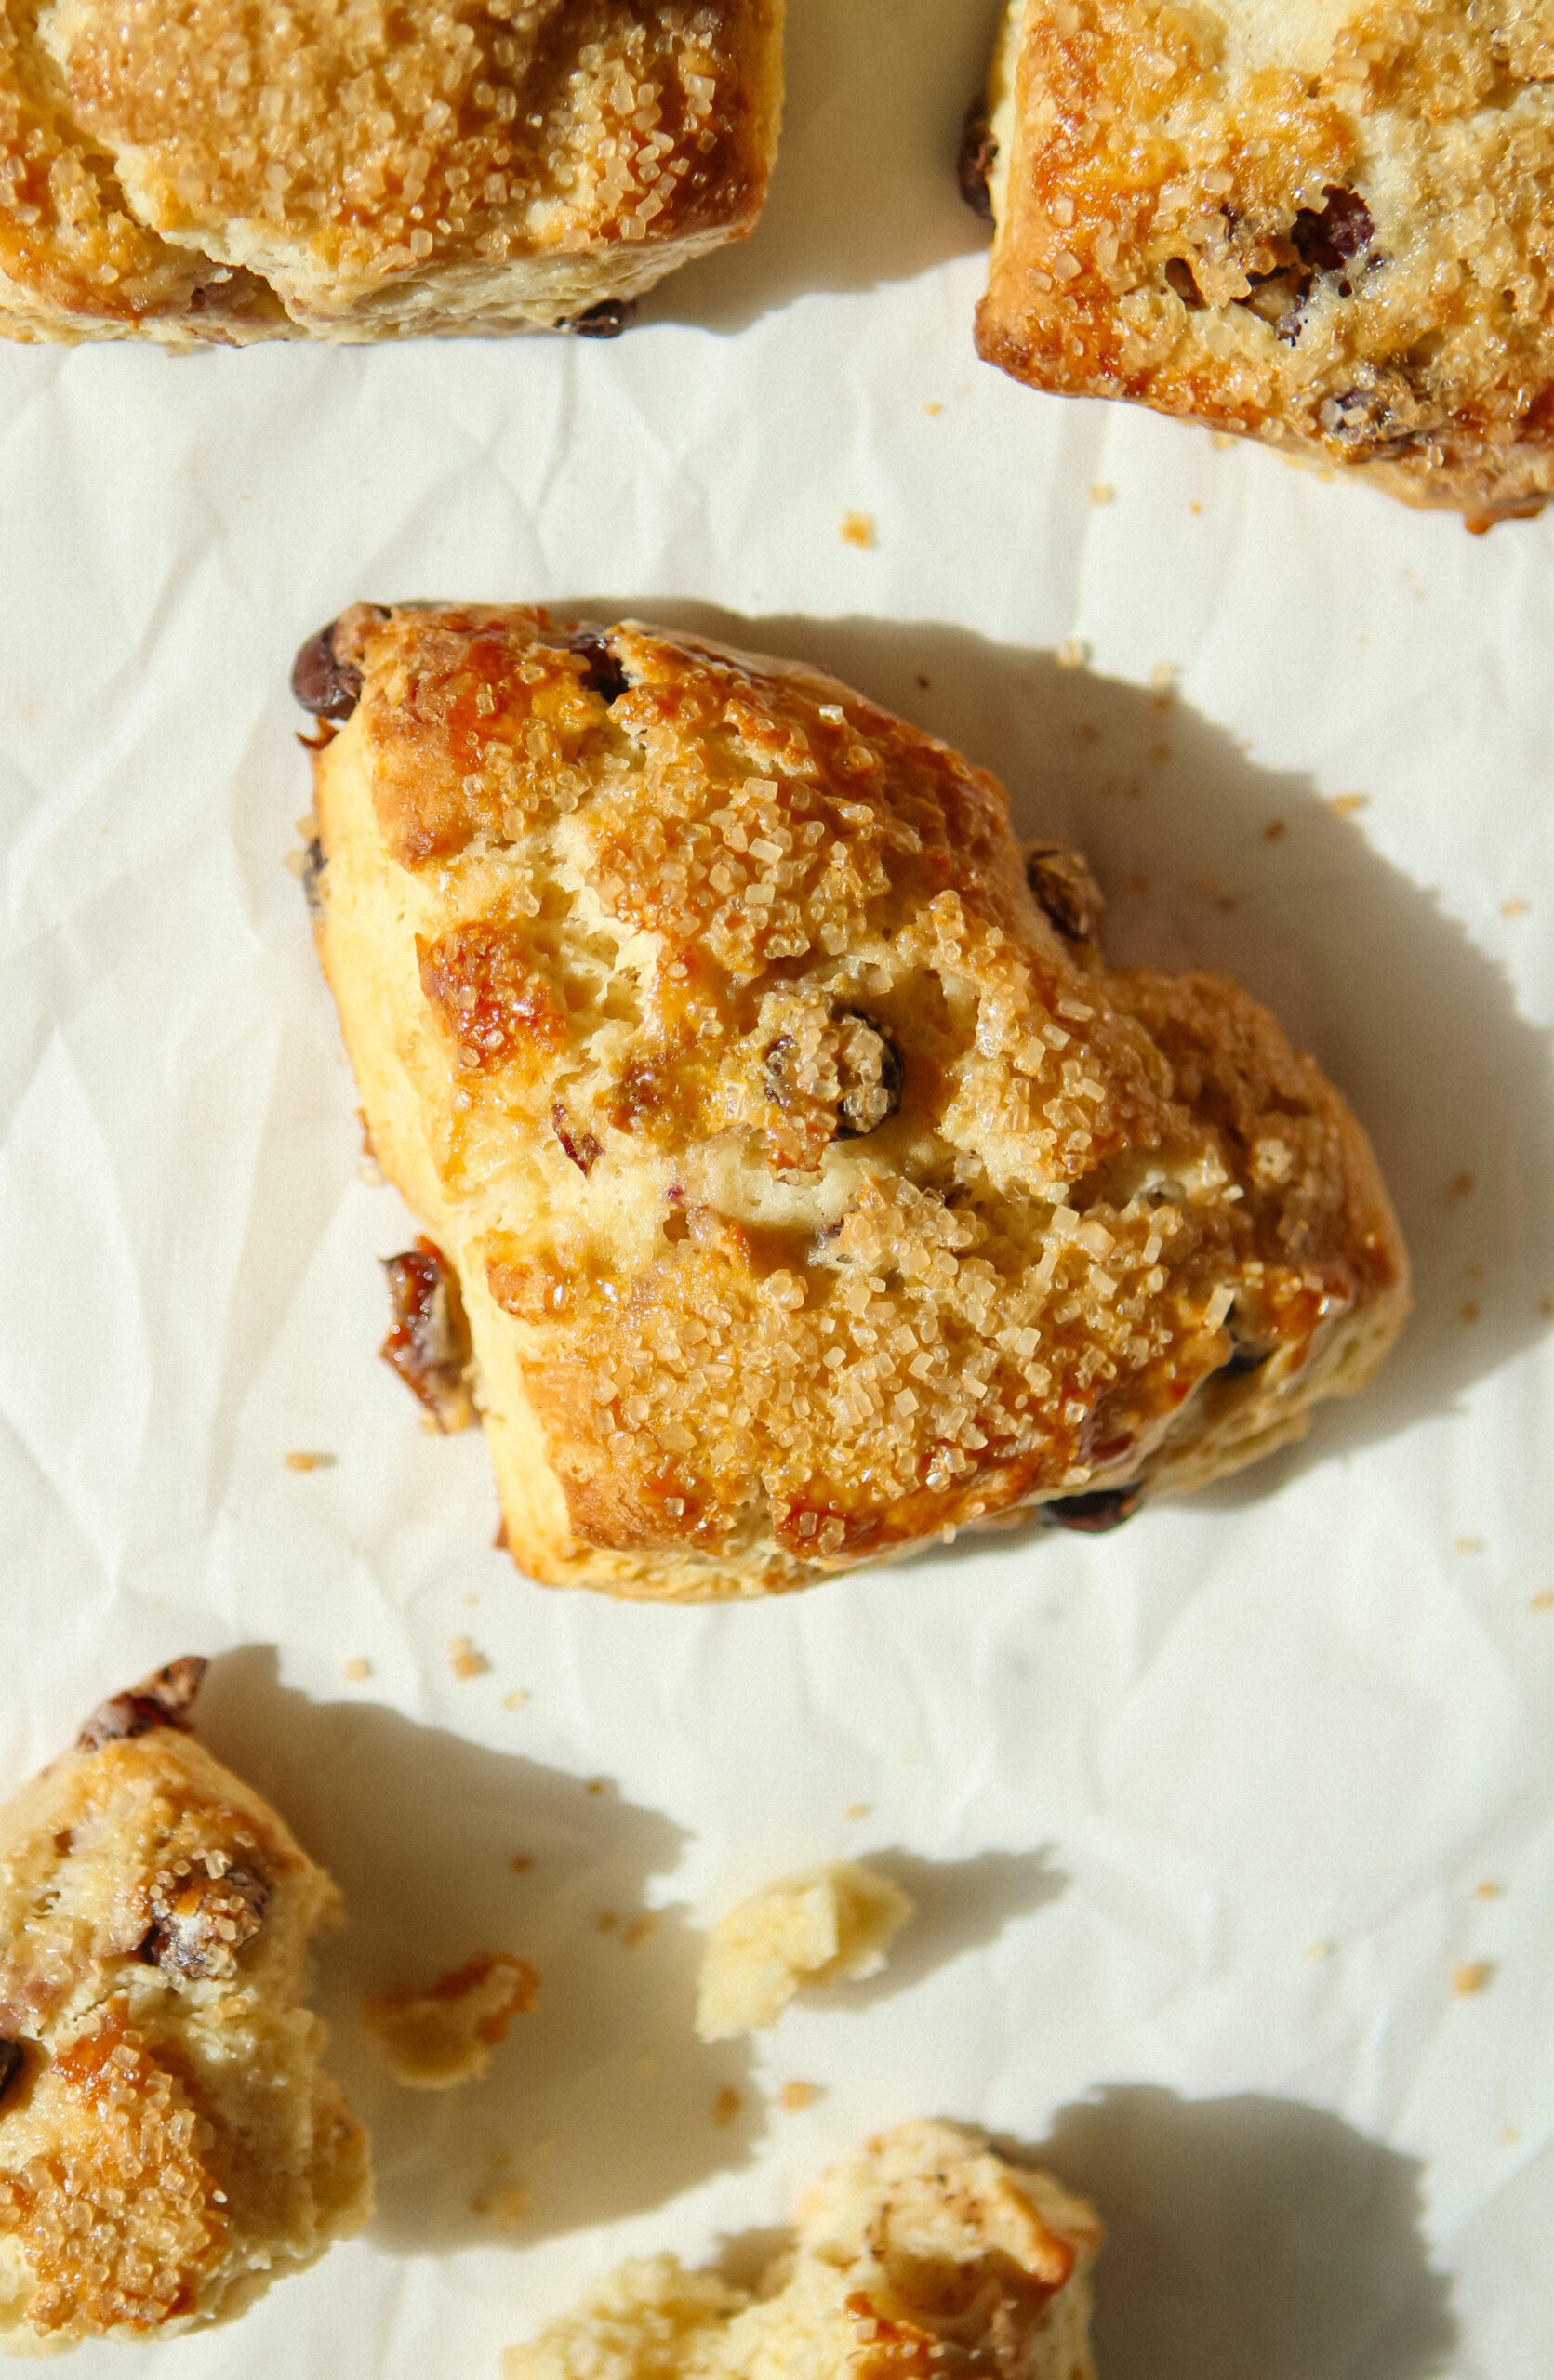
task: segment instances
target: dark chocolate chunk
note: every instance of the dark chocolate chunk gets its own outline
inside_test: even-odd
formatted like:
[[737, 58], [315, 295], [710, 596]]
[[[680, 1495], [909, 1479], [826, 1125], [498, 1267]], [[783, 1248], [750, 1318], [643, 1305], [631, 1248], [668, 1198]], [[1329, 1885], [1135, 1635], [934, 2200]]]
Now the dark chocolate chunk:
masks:
[[619, 337], [634, 321], [637, 311], [636, 299], [612, 299], [602, 301], [559, 326], [578, 337], [597, 339], [613, 339]]
[[322, 880], [325, 865], [321, 840], [315, 834], [308, 839], [301, 853], [299, 877], [310, 912], [316, 917], [323, 911]]
[[588, 665], [581, 681], [585, 685], [601, 695], [606, 704], [612, 704], [629, 690], [629, 681], [604, 631], [591, 626], [582, 626], [571, 630], [567, 640], [569, 649], [583, 657]]
[[161, 1726], [190, 1731], [189, 1712], [209, 1664], [204, 1657], [184, 1657], [170, 1663], [133, 1687], [104, 1701], [92, 1712], [78, 1734], [77, 1745], [82, 1751], [94, 1752], [108, 1742], [134, 1738]]
[[0, 2100], [4, 2097], [20, 2072], [24, 2062], [24, 2052], [21, 2044], [14, 2039], [0, 2039]]
[[1136, 1514], [1143, 1501], [1144, 1490], [1140, 1486], [1129, 1486], [1055, 1499], [1037, 1508], [1043, 1525], [1086, 1534], [1104, 1534], [1121, 1526]]
[[291, 691], [299, 707], [319, 718], [339, 723], [350, 719], [360, 697], [364, 680], [359, 668], [337, 655], [335, 641], [339, 621], [330, 623], [304, 643], [296, 655], [291, 675]]
[[1341, 272], [1344, 267], [1370, 248], [1375, 237], [1375, 224], [1368, 206], [1357, 192], [1338, 185], [1328, 185], [1324, 191], [1324, 205], [1321, 210], [1303, 208], [1296, 214], [1290, 236], [1302, 262], [1317, 272]]
[[999, 152], [985, 103], [980, 97], [974, 100], [964, 119], [957, 158], [957, 180], [962, 200], [974, 214], [990, 225], [995, 219], [990, 181]]

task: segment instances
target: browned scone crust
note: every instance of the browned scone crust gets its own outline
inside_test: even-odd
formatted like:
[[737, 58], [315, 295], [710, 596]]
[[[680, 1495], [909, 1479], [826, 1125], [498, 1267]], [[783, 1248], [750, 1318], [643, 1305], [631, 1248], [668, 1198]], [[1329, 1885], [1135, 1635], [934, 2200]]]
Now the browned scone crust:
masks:
[[1366, 1141], [1344, 1103], [1264, 1012], [1224, 980], [1108, 972], [1094, 942], [1096, 893], [1082, 860], [1045, 851], [1026, 868], [993, 778], [819, 672], [638, 626], [570, 631], [534, 609], [357, 606], [299, 658], [299, 681], [342, 726], [315, 748], [314, 915], [376, 1156], [458, 1273], [511, 1552], [538, 1579], [680, 1597], [778, 1590], [1044, 1500], [1081, 1524], [1115, 1518], [1135, 1485], [1189, 1488], [1302, 1431], [1316, 1398], [1368, 1380], [1404, 1316], [1407, 1263]]
[[343, 341], [562, 326], [591, 314], [594, 329], [679, 263], [754, 228], [776, 149], [781, 101], [782, 0], [293, 0], [279, 9], [237, 0], [0, 0], [0, 333], [25, 340], [146, 337], [174, 347], [310, 336]]
[[35, 2353], [98, 2336], [139, 2338], [235, 2314], [275, 2277], [306, 2265], [366, 2219], [372, 2197], [365, 2133], [319, 2064], [324, 2029], [302, 2006], [309, 1936], [337, 1911], [338, 1894], [273, 1812], [187, 1734], [185, 1712], [206, 1664], [183, 1660], [94, 1712], [76, 1745], [0, 1810], [0, 2347]]
[[1349, 471], [1415, 505], [1460, 509], [1472, 526], [1538, 509], [1554, 485], [1554, 20], [1545, 0], [1011, 0], [990, 98], [995, 253], [976, 333], [982, 355], [1038, 389], [1133, 400]]

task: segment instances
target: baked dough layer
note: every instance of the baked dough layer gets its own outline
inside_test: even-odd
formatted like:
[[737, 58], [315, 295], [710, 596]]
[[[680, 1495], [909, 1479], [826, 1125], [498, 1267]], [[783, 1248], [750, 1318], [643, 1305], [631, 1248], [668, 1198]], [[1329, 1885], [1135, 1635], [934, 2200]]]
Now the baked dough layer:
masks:
[[0, 333], [22, 338], [151, 337], [173, 348], [303, 336], [347, 341], [565, 326], [609, 330], [620, 309], [677, 265], [755, 226], [776, 148], [781, 102], [782, 0], [289, 0], [274, 8], [212, 0], [0, 0]]
[[504, 2380], [901, 2380], [901, 2374], [943, 2373], [946, 2380], [1096, 2380], [1089, 2342], [1090, 2270], [1103, 2238], [1096, 2210], [1042, 2171], [1005, 2162], [977, 2134], [945, 2122], [907, 2123], [869, 2143], [862, 2155], [832, 2169], [802, 2205], [796, 2238], [752, 2294], [665, 2254], [628, 2264], [579, 2308], [503, 2359]]
[[1318, 1398], [1364, 1383], [1402, 1321], [1407, 1262], [1366, 1141], [1344, 1102], [1261, 1009], [1222, 979], [1108, 971], [1095, 938], [1099, 896], [1077, 855], [1016, 849], [1003, 791], [989, 774], [817, 671], [636, 625], [572, 631], [536, 609], [358, 606], [303, 652], [298, 680], [325, 723], [315, 756], [317, 929], [376, 1155], [458, 1273], [511, 1552], [534, 1577], [647, 1595], [698, 1596], [782, 1589], [1040, 1502], [1081, 1527], [1122, 1517], [1143, 1487], [1191, 1488], [1303, 1431]]
[[1539, 0], [1011, 0], [989, 104], [998, 148], [989, 180], [997, 236], [976, 337], [983, 356], [1043, 390], [1136, 400], [1364, 478], [1411, 504], [1459, 509], [1473, 526], [1539, 509], [1554, 485], [1554, 17]]
[[302, 2005], [310, 1936], [338, 1911], [337, 1890], [267, 1805], [183, 1731], [204, 1662], [179, 1661], [93, 1713], [77, 1744], [0, 1810], [0, 2348], [38, 2353], [98, 2336], [137, 2339], [227, 2318], [366, 2221], [372, 2198], [365, 2134], [320, 2065], [325, 2029]]

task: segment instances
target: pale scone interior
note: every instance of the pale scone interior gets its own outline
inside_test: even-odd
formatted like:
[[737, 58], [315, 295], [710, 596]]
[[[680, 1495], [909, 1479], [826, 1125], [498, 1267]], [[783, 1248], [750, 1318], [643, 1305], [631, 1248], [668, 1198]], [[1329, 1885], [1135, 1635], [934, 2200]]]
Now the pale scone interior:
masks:
[[0, 1811], [0, 2346], [32, 2353], [98, 2336], [136, 2339], [235, 2314], [274, 2278], [305, 2266], [367, 2219], [372, 2192], [365, 2135], [321, 2064], [325, 2030], [304, 2004], [310, 1936], [337, 1913], [337, 1890], [261, 1799], [215, 1762], [186, 1730], [186, 1712], [205, 1663], [185, 1660], [100, 1707], [78, 1742]]
[[882, 2380], [927, 2372], [992, 2380], [1095, 2380], [1089, 2341], [1091, 2268], [1103, 2238], [1096, 2211], [1041, 2170], [1005, 2161], [977, 2134], [945, 2122], [909, 2122], [870, 2143], [862, 2155], [833, 2168], [802, 2205], [795, 2238], [752, 2292], [736, 2287], [713, 2271], [690, 2271], [671, 2255], [639, 2259], [610, 2277], [579, 2309], [504, 2357], [504, 2380]]

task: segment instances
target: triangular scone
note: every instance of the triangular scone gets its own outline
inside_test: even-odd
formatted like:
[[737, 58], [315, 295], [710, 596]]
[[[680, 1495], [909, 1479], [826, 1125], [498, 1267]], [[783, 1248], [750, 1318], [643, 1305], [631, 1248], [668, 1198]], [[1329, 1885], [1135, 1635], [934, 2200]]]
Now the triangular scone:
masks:
[[96, 2336], [138, 2337], [236, 2313], [274, 2278], [306, 2265], [365, 2220], [372, 2204], [366, 2135], [320, 2065], [325, 2028], [301, 2003], [312, 1932], [339, 1911], [338, 1890], [261, 1799], [213, 1759], [189, 1734], [187, 1713], [206, 1664], [186, 1659], [100, 1707], [72, 1748], [0, 1810], [0, 2347], [31, 2353]]
[[623, 2267], [580, 2307], [504, 2358], [505, 2380], [1095, 2380], [1089, 2341], [1091, 2268], [1103, 2237], [1096, 2211], [1041, 2171], [1009, 2165], [976, 2135], [944, 2122], [907, 2123], [870, 2143], [862, 2157], [834, 2167], [803, 2205], [796, 2238], [752, 2294], [709, 2272], [688, 2272], [671, 2255], [640, 2260]]
[[[458, 1385], [455, 1305], [464, 1313], [512, 1553], [538, 1579], [679, 1598], [776, 1591], [1031, 1507], [1067, 1527], [1108, 1527], [1149, 1494], [1197, 1488], [1303, 1431], [1318, 1400], [1368, 1381], [1407, 1311], [1407, 1260], [1365, 1136], [1337, 1092], [1253, 1001], [1226, 980], [1109, 967], [1096, 885], [1078, 853], [1016, 843], [1005, 792], [987, 772], [820, 672], [641, 625], [566, 628], [537, 609], [357, 605], [302, 650], [293, 684], [322, 724], [314, 758], [317, 837], [303, 868], [375, 1154], [432, 1235], [403, 1266], [421, 1286], [397, 1303], [393, 1352], [432, 1401]], [[440, 1250], [462, 1299], [434, 1289]]]

